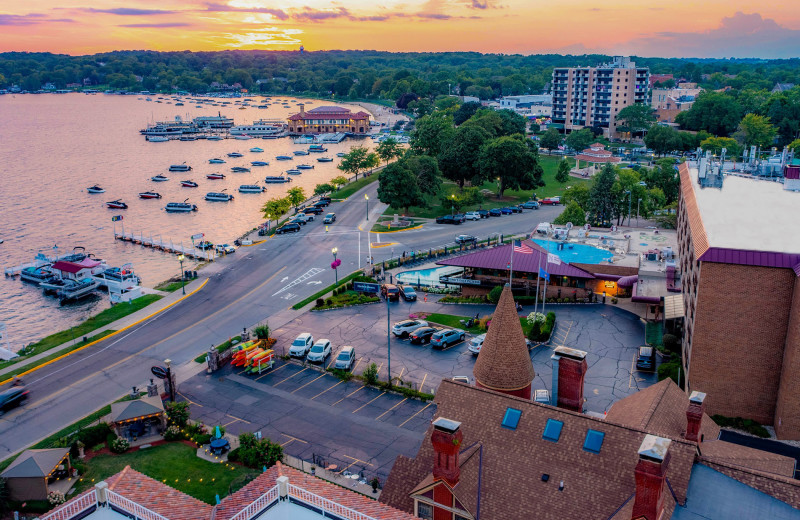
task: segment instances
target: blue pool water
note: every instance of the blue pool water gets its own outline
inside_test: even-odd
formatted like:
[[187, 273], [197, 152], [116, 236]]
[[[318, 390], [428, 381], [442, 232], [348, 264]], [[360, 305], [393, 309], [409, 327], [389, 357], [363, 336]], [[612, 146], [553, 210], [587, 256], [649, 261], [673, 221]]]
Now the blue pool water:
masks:
[[606, 250], [583, 244], [579, 244], [571, 243], [565, 244], [562, 250], [557, 249], [559, 243], [545, 240], [535, 240], [535, 243], [550, 252], [556, 255], [563, 261], [570, 263], [574, 262], [581, 263], [595, 264], [613, 257], [613, 253], [608, 250]]
[[443, 286], [439, 282], [439, 276], [454, 274], [463, 271], [463, 267], [445, 266], [440, 267], [417, 270], [414, 270], [398, 273], [395, 277], [396, 282], [416, 286], [418, 283], [422, 286]]

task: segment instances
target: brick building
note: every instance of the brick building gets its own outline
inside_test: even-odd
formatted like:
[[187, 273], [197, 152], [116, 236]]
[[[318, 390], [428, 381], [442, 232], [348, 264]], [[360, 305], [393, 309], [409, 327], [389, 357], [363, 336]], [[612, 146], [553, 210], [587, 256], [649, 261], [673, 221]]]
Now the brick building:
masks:
[[709, 394], [707, 406], [711, 413], [749, 418], [774, 427], [779, 438], [800, 440], [800, 282], [800, 238], [794, 225], [800, 218], [800, 194], [783, 189], [791, 185], [729, 175], [706, 169], [709, 162], [704, 159], [698, 167], [680, 165], [681, 192], [677, 222], [685, 313], [683, 337], [683, 358], [689, 390], [701, 389]]
[[325, 106], [317, 107], [306, 112], [303, 104], [299, 104], [300, 112], [289, 117], [288, 122], [289, 134], [298, 135], [328, 133], [335, 133], [339, 132], [362, 135], [369, 133], [370, 129], [370, 115], [364, 111], [354, 112], [346, 108], [335, 106]]

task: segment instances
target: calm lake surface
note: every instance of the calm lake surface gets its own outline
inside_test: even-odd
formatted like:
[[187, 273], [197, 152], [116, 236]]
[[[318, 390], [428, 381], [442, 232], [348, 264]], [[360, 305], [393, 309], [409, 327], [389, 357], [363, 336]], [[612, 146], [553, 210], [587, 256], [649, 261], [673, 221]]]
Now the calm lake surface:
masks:
[[[66, 254], [79, 245], [114, 267], [130, 261], [147, 288], [181, 272], [177, 257], [113, 239], [112, 216], [121, 214], [125, 231], [190, 244], [190, 236], [201, 232], [213, 243], [232, 243], [238, 236], [262, 222], [260, 207], [270, 198], [284, 196], [289, 187], [300, 186], [310, 195], [316, 185], [339, 175], [336, 153], [348, 151], [353, 145], [369, 145], [372, 141], [347, 139], [340, 144], [326, 144], [327, 153], [293, 157], [293, 161], [275, 161], [276, 155], [292, 155], [293, 150], [308, 149], [308, 144], [294, 144], [290, 138], [152, 143], [138, 133], [150, 122], [221, 114], [234, 119], [236, 124], [249, 124], [258, 119], [283, 119], [299, 110], [294, 98], [272, 98], [290, 101], [288, 107], [273, 103], [268, 109], [256, 109], [261, 98], [251, 98], [253, 106], [240, 110], [238, 105], [199, 108], [188, 100], [181, 106], [146, 100], [142, 96], [90, 95], [76, 94], [0, 95], [0, 239], [0, 267], [9, 267], [30, 262], [38, 252]], [[61, 307], [56, 299], [43, 296], [37, 287], [12, 278], [0, 279], [0, 321], [7, 325], [7, 335], [13, 349], [68, 327], [109, 306], [107, 296], [91, 298]], [[267, 191], [261, 194], [242, 194], [237, 191], [240, 184], [262, 184], [266, 175], [279, 175], [301, 163], [315, 166], [293, 177], [292, 183], [266, 185]], [[190, 214], [169, 214], [162, 210], [166, 203], [188, 200], [200, 209]], [[229, 202], [209, 202], [202, 199], [207, 192], [226, 190], [236, 198]], [[119, 198], [130, 206], [125, 210], [109, 210], [104, 203]], [[185, 163], [194, 169], [187, 173], [167, 172], [170, 165]], [[144, 191], [157, 191], [163, 199], [143, 200], [137, 194]], [[86, 188], [96, 183], [107, 191], [102, 194], [88, 194]], [[180, 180], [196, 180], [199, 188], [181, 188]], [[207, 180], [206, 173], [224, 172], [224, 180]], [[160, 173], [170, 178], [168, 182], [152, 182], [149, 178]], [[232, 173], [232, 166], [247, 166], [252, 173]], [[243, 158], [227, 158], [227, 152], [241, 151]], [[318, 156], [332, 157], [333, 163], [317, 163]], [[332, 104], [314, 100], [306, 109]], [[226, 164], [209, 164], [209, 158], [223, 158]], [[269, 161], [269, 166], [251, 166], [250, 161]], [[263, 154], [248, 151], [255, 146], [264, 149]]]

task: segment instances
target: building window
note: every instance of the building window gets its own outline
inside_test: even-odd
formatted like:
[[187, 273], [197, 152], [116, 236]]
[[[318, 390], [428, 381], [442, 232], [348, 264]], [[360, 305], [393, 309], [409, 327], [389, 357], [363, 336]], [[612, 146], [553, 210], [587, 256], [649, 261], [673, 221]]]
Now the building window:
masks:
[[433, 508], [431, 505], [427, 504], [417, 501], [417, 516], [424, 520], [433, 520]]
[[605, 433], [596, 430], [588, 429], [583, 447], [584, 450], [594, 453], [600, 453], [602, 446], [604, 438]]
[[554, 442], [558, 442], [563, 427], [563, 423], [564, 422], [552, 419], [548, 419], [545, 427], [543, 435], [543, 439], [548, 440]]
[[514, 430], [516, 429], [521, 416], [521, 410], [511, 408], [507, 408], [503, 419], [501, 425], [505, 428]]

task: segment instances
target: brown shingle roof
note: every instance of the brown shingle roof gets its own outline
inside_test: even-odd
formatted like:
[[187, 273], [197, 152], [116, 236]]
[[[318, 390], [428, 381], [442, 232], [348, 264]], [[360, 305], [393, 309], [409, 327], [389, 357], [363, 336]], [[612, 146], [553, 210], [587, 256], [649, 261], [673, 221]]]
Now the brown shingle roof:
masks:
[[509, 287], [505, 286], [502, 292], [479, 355], [475, 364], [473, 372], [476, 379], [482, 386], [497, 390], [518, 390], [530, 385], [535, 375], [533, 366], [511, 292]]
[[210, 518], [212, 510], [211, 506], [149, 477], [133, 469], [127, 465], [121, 472], [107, 479], [108, 489], [153, 511], [171, 520], [194, 520]]
[[700, 447], [701, 455], [701, 460], [711, 462], [722, 463], [752, 470], [793, 478], [795, 471], [795, 460], [789, 457], [719, 440], [714, 440], [707, 442], [703, 442]]
[[[480, 473], [480, 516], [482, 520], [527, 518], [548, 519], [580, 518], [609, 519], [635, 492], [634, 469], [638, 461], [638, 449], [647, 432], [492, 391], [444, 380], [436, 394], [437, 416], [460, 421], [466, 447], [477, 442], [482, 446]], [[415, 460], [399, 457], [382, 493], [381, 501], [409, 511], [414, 504], [407, 495], [431, 473], [434, 459], [430, 428]], [[671, 460], [667, 476], [679, 502], [684, 502], [696, 450], [694, 443], [676, 438], [670, 447]], [[587, 429], [603, 432], [605, 437], [599, 454], [583, 450]], [[548, 419], [562, 421], [563, 425], [558, 443], [541, 438]], [[517, 429], [513, 430], [500, 426], [508, 406], [522, 411]], [[477, 490], [476, 483], [467, 481], [478, 477], [464, 471], [457, 486]], [[548, 482], [541, 481], [542, 474], [550, 475]], [[565, 483], [563, 491], [558, 490], [561, 480]]]

